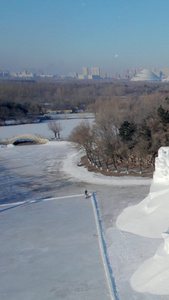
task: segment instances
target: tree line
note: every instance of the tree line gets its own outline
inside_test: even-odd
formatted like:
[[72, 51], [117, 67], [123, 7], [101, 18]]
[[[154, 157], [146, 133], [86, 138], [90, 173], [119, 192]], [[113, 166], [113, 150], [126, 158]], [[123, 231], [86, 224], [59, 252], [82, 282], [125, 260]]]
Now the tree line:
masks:
[[0, 81], [0, 120], [1, 124], [4, 120], [11, 119], [23, 118], [29, 115], [36, 115], [40, 113], [46, 113], [47, 109], [58, 110], [74, 110], [74, 108], [79, 108], [84, 107], [94, 111], [96, 102], [110, 100], [114, 97], [129, 97], [135, 98], [156, 93], [163, 94], [167, 94], [169, 91], [169, 85], [160, 83], [155, 84], [151, 83], [146, 84], [142, 83], [131, 83], [133, 82], [95, 80], [81, 81], [70, 81], [60, 82], [44, 80], [44, 81], [38, 80], [40, 81]]
[[33, 116], [36, 116], [42, 113], [43, 110], [42, 109], [41, 105], [37, 103], [29, 102], [22, 103], [12, 102], [6, 101], [8, 102], [4, 102], [0, 103], [0, 125], [2, 122], [2, 126], [6, 120], [15, 119], [15, 120], [19, 119], [21, 121], [25, 119], [26, 118], [34, 119]]
[[[74, 110], [74, 108], [79, 108], [84, 107], [98, 115], [98, 104], [111, 102], [113, 98], [119, 99], [119, 105], [123, 105], [123, 108], [120, 112], [121, 115], [130, 99], [131, 101], [130, 106], [137, 110], [137, 105], [133, 106], [133, 103], [137, 103], [141, 100], [140, 104], [142, 107], [143, 113], [147, 108], [143, 104], [148, 97], [157, 98], [157, 94], [159, 99], [168, 97], [169, 91], [169, 85], [166, 83], [152, 83], [132, 82], [119, 80], [115, 81], [103, 80], [86, 80], [81, 81], [74, 80], [70, 80], [63, 82], [57, 82], [53, 80], [49, 81], [48, 80], [30, 81], [0, 81], [0, 122], [2, 125], [4, 121], [8, 119], [20, 119], [32, 116], [36, 118], [37, 115], [46, 113], [48, 109], [57, 110]], [[154, 106], [153, 101], [152, 104]]]
[[30, 116], [31, 115], [36, 117], [39, 114], [45, 114], [49, 109], [54, 110], [73, 110], [80, 108], [85, 108], [91, 103], [96, 101], [97, 97], [101, 95], [101, 90], [103, 89], [103, 85], [98, 83], [81, 83], [77, 81], [69, 82], [37, 81], [33, 82], [25, 81], [24, 82], [18, 81], [0, 81], [0, 122], [2, 125], [5, 120], [12, 119], [22, 119]]
[[155, 160], [158, 150], [161, 146], [169, 146], [169, 98], [158, 93], [139, 97], [137, 99], [113, 97], [110, 101], [98, 101], [94, 104], [93, 109], [95, 112], [95, 121], [92, 126], [88, 122], [83, 122], [77, 127], [73, 131], [69, 138], [79, 148], [85, 150], [85, 153], [90, 163], [92, 163], [98, 169], [116, 172], [124, 172], [128, 173], [133, 172], [142, 173], [148, 172], [149, 169], [153, 169]]

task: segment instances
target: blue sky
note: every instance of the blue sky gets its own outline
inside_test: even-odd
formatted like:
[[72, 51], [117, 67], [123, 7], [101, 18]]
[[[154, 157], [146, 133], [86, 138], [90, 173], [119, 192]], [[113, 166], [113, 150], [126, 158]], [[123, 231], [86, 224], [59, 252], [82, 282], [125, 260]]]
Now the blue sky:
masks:
[[169, 0], [28, 0], [0, 0], [0, 69], [6, 69], [12, 71], [18, 71], [31, 68], [40, 69], [53, 74], [66, 74], [72, 71], [80, 73], [83, 66], [99, 66], [101, 71], [112, 72], [120, 72], [124, 69], [129, 69], [137, 67], [150, 68], [169, 68]]

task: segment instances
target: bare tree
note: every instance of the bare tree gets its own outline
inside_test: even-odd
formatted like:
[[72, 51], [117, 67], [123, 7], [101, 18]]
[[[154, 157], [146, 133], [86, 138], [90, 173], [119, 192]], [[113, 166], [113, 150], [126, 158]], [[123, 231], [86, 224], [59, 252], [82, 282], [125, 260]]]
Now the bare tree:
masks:
[[92, 127], [89, 123], [90, 122], [83, 121], [76, 127], [75, 127], [69, 137], [69, 141], [74, 142], [79, 149], [84, 149], [86, 153], [88, 159], [92, 162], [94, 162], [93, 159], [93, 153], [94, 155], [93, 149], [94, 135]]
[[56, 121], [51, 121], [53, 122], [48, 123], [48, 128], [54, 133], [55, 137], [56, 140], [56, 138], [60, 139], [60, 133], [63, 129], [63, 128], [60, 122]]

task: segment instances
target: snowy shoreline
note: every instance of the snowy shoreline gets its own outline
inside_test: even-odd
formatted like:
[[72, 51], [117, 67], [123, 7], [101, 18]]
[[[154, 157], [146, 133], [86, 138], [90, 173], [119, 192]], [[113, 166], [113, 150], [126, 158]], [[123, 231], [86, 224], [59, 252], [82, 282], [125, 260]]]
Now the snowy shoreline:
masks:
[[[150, 178], [146, 178], [130, 176], [118, 176], [120, 177], [114, 176], [106, 176], [99, 173], [91, 172], [89, 172], [86, 168], [82, 166], [78, 166], [80, 162], [81, 158], [84, 154], [82, 151], [78, 152], [79, 151], [75, 150], [67, 156], [63, 162], [62, 166], [62, 170], [70, 176], [71, 176], [71, 180], [76, 181], [83, 181], [89, 183], [97, 184], [102, 185], [108, 185], [123, 186], [128, 185], [126, 186], [135, 185], [150, 185], [152, 181], [152, 179]], [[68, 142], [67, 141], [68, 145], [72, 145]]]

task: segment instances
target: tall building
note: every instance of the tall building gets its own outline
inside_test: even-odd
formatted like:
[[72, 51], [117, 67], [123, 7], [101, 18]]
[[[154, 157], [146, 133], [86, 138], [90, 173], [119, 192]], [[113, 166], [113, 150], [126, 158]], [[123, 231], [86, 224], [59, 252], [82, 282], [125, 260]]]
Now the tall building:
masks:
[[88, 67], [84, 67], [82, 68], [82, 72], [85, 78], [86, 75], [86, 78], [89, 74]]
[[92, 67], [91, 70], [91, 74], [93, 75], [100, 76], [100, 71], [99, 67]]
[[129, 70], [123, 70], [122, 73], [122, 79], [129, 79]]
[[101, 78], [100, 77], [100, 71], [99, 67], [92, 67], [91, 70], [91, 74], [93, 79]]
[[105, 72], [100, 72], [100, 78], [105, 79], [107, 78], [107, 73]]
[[9, 71], [6, 71], [2, 70], [1, 72], [0, 70], [0, 77], [9, 77]]

